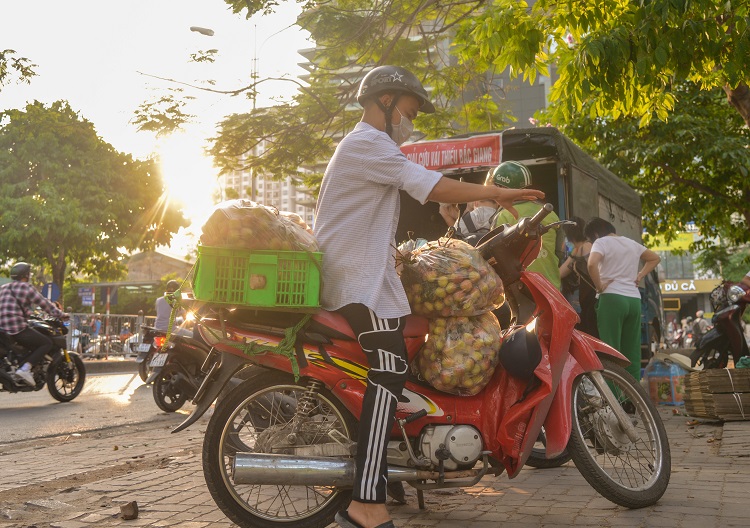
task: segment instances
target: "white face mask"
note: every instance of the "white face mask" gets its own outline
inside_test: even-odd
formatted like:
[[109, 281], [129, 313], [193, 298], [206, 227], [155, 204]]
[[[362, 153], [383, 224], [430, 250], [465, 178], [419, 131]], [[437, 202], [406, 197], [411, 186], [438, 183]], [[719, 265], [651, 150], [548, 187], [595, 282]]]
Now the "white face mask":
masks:
[[395, 141], [397, 145], [400, 145], [407, 141], [413, 132], [414, 126], [410, 119], [409, 119], [402, 114], [398, 108], [395, 108], [401, 116], [400, 124], [392, 126], [391, 138]]

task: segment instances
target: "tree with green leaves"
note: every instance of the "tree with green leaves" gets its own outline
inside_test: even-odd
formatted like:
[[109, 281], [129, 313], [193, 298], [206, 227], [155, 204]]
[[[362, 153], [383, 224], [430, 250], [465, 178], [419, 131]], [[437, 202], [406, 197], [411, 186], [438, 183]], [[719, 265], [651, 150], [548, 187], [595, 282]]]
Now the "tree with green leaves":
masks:
[[32, 77], [37, 75], [34, 69], [36, 66], [28, 58], [18, 56], [16, 51], [12, 49], [0, 50], [0, 91], [2, 87], [12, 82], [23, 83], [30, 83]]
[[[376, 64], [395, 63], [412, 69], [432, 88], [439, 112], [418, 118], [417, 127], [429, 137], [443, 137], [454, 133], [502, 128], [507, 122], [493, 92], [493, 80], [503, 70], [532, 82], [540, 74], [558, 77], [552, 88], [550, 122], [560, 127], [643, 194], [645, 225], [654, 235], [668, 235], [693, 220], [711, 235], [719, 233], [726, 239], [741, 242], [748, 232], [745, 137], [741, 124], [750, 118], [748, 4], [740, 2], [653, 0], [636, 2], [572, 0], [568, 2], [501, 0], [491, 2], [419, 0], [371, 4], [358, 0], [339, 0], [328, 2], [301, 2], [304, 10], [297, 23], [309, 32], [316, 44], [307, 81], [291, 103], [225, 118], [210, 151], [223, 171], [250, 170], [282, 177], [295, 174], [299, 167], [328, 159], [338, 138], [351, 129], [359, 118], [359, 110], [352, 103], [361, 73]], [[274, 10], [279, 0], [224, 0], [236, 12], [249, 16]], [[313, 170], [305, 183], [312, 184], [321, 176]], [[261, 155], [252, 155], [255, 145], [266, 147]], [[242, 89], [256, 89], [257, 83]]]
[[565, 122], [585, 109], [593, 116], [635, 116], [643, 126], [655, 116], [665, 121], [676, 102], [675, 88], [685, 81], [694, 82], [707, 92], [719, 87], [746, 123], [750, 126], [750, 5], [747, 1], [685, 0], [649, 0], [633, 1], [607, 0], [571, 0], [564, 2], [537, 0], [529, 7], [528, 2], [516, 0], [494, 0], [479, 13], [462, 21], [454, 43], [462, 60], [485, 61], [502, 69], [510, 67], [512, 74], [532, 79], [539, 73], [547, 74], [551, 65], [555, 65], [559, 77], [553, 86], [550, 99], [561, 103], [557, 108], [559, 121]]
[[123, 271], [123, 251], [147, 250], [170, 241], [173, 233], [187, 223], [179, 208], [168, 200], [161, 177], [153, 160], [141, 161], [119, 152], [98, 136], [93, 124], [80, 116], [63, 100], [47, 106], [39, 102], [28, 104], [24, 109], [10, 110], [0, 113], [0, 259], [29, 261], [38, 264], [46, 263], [51, 269], [53, 282], [61, 286], [69, 272], [89, 273], [104, 279], [114, 279]]
[[669, 241], [693, 222], [704, 238], [692, 249], [697, 250], [715, 245], [718, 240], [729, 247], [750, 242], [750, 148], [750, 132], [739, 115], [728, 105], [722, 89], [706, 90], [691, 81], [673, 87], [675, 105], [666, 121], [654, 120], [642, 126], [637, 117], [593, 118], [585, 111], [576, 114], [561, 130], [642, 194], [644, 228], [648, 233]]
[[[696, 255], [695, 262], [698, 268], [704, 271], [709, 271], [726, 280], [734, 282], [739, 282], [750, 270], [750, 244], [737, 247], [728, 247], [724, 245], [718, 245], [702, 251]], [[746, 313], [746, 319], [750, 322], [750, 313]]]

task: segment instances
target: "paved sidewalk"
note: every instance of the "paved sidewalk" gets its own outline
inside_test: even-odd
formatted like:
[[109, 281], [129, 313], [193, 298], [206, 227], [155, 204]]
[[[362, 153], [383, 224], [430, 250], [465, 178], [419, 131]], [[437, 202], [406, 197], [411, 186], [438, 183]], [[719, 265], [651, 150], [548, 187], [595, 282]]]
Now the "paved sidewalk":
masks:
[[[214, 504], [206, 488], [201, 469], [200, 453], [206, 417], [183, 433], [170, 434], [170, 429], [184, 418], [174, 414], [172, 424], [147, 424], [137, 427], [121, 427], [84, 434], [0, 446], [0, 528], [167, 527], [196, 528], [233, 526]], [[666, 494], [656, 506], [632, 511], [615, 505], [598, 495], [586, 482], [571, 462], [558, 469], [537, 470], [529, 468], [512, 481], [505, 476], [484, 478], [481, 484], [468, 489], [425, 492], [427, 510], [419, 512], [414, 491], [407, 486], [409, 504], [391, 507], [397, 527], [404, 528], [464, 528], [597, 526], [602, 527], [719, 528], [748, 525], [747, 491], [750, 487], [750, 422], [692, 424], [693, 420], [666, 407], [659, 408], [666, 425], [672, 452], [672, 479]], [[121, 504], [136, 500], [141, 511], [138, 520], [124, 520], [119, 517]]]

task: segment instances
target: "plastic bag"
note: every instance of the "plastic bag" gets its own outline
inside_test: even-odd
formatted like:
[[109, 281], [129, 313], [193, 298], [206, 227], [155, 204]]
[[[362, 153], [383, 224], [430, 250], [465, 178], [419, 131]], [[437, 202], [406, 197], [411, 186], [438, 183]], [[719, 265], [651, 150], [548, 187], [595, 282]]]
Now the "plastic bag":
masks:
[[313, 234], [312, 228], [303, 220], [301, 216], [295, 213], [286, 211], [280, 211], [279, 214], [283, 220], [287, 220], [302, 228], [311, 235]]
[[285, 217], [277, 209], [244, 199], [237, 199], [223, 202], [217, 205], [214, 211], [202, 228], [201, 244], [207, 246], [262, 250], [319, 251], [319, 247], [314, 237], [302, 226], [289, 216], [294, 213], [287, 213]]
[[410, 253], [420, 248], [428, 243], [427, 239], [421, 238], [415, 239], [410, 239], [406, 241], [399, 245], [397, 249], [399, 253], [404, 254]]
[[501, 343], [501, 327], [493, 313], [489, 312], [476, 317], [437, 318], [429, 321], [429, 337], [417, 357], [415, 364], [419, 374], [435, 388], [441, 391], [470, 397], [480, 392], [492, 377], [499, 360], [499, 351]]
[[501, 306], [505, 300], [503, 285], [498, 275], [471, 245], [459, 240], [441, 238], [407, 253], [400, 253], [396, 259], [402, 264], [401, 278], [413, 313], [429, 317], [475, 316], [495, 309]]

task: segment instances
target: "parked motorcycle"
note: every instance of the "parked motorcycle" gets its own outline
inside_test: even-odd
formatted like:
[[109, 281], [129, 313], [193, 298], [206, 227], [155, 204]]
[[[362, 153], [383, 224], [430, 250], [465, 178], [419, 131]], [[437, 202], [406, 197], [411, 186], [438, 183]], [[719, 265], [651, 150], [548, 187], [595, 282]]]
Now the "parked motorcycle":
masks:
[[27, 392], [40, 390], [46, 385], [51, 396], [61, 402], [68, 402], [76, 398], [82, 391], [86, 377], [85, 365], [78, 353], [66, 351], [66, 340], [67, 328], [60, 319], [32, 315], [28, 322], [30, 327], [52, 338], [55, 348], [38, 364], [31, 369], [36, 384], [32, 387], [14, 376], [15, 371], [25, 363], [31, 352], [15, 342], [11, 336], [0, 332], [0, 390], [10, 392]]
[[[166, 339], [166, 331], [158, 330], [152, 326], [142, 325], [143, 339], [140, 344], [135, 345], [135, 352], [137, 352], [136, 362], [138, 365], [138, 370], [139, 376], [144, 383], [148, 381], [154, 367], [164, 365], [152, 365], [155, 356], [163, 345]], [[166, 355], [162, 358], [166, 362]], [[161, 357], [157, 363], [162, 361]]]
[[153, 397], [158, 407], [166, 412], [174, 412], [180, 409], [186, 401], [193, 399], [204, 378], [201, 368], [210, 351], [210, 347], [201, 340], [180, 335], [172, 335], [168, 344], [164, 345], [159, 355], [155, 356], [152, 365], [161, 354], [165, 355], [163, 366], [159, 368], [153, 383]]
[[724, 281], [710, 293], [710, 299], [714, 313], [712, 320], [713, 328], [704, 335], [691, 355], [691, 360], [693, 367], [702, 367], [706, 369], [727, 367], [730, 352], [735, 363], [742, 357], [750, 354], [740, 322], [743, 314], [750, 301], [750, 288], [738, 283]]
[[[388, 446], [388, 481], [404, 481], [416, 488], [420, 507], [424, 507], [424, 490], [474, 486], [487, 474], [517, 476], [544, 428], [547, 457], [553, 458], [567, 449], [577, 468], [596, 491], [617, 504], [633, 509], [655, 504], [665, 492], [670, 478], [671, 458], [666, 432], [657, 410], [641, 386], [623, 368], [628, 359], [604, 343], [573, 328], [579, 318], [559, 291], [541, 275], [524, 269], [539, 253], [541, 234], [561, 223], [541, 227], [541, 221], [553, 208], [548, 204], [540, 213], [511, 227], [502, 226], [487, 234], [477, 248], [502, 278], [515, 323], [505, 332], [500, 354], [500, 365], [485, 388], [476, 396], [463, 397], [441, 392], [414, 376], [407, 381]], [[246, 355], [242, 348], [248, 343], [279, 344], [284, 338], [284, 328], [258, 324], [241, 310], [220, 310], [201, 319], [200, 332], [213, 348], [204, 365], [205, 379], [195, 397], [196, 410], [173, 432], [184, 430], [206, 412], [229, 379], [249, 362], [256, 365], [249, 378], [218, 403], [204, 435], [203, 470], [209, 491], [220, 509], [240, 527], [277, 528], [282, 525], [321, 528], [332, 522], [335, 513], [349, 505], [355, 469], [356, 429], [366, 384], [367, 361], [348, 323], [338, 314], [319, 310], [297, 334], [295, 350], [300, 376], [296, 381], [289, 358], [277, 353]], [[428, 320], [417, 316], [407, 316], [404, 332], [409, 357], [412, 361], [425, 342]]]

